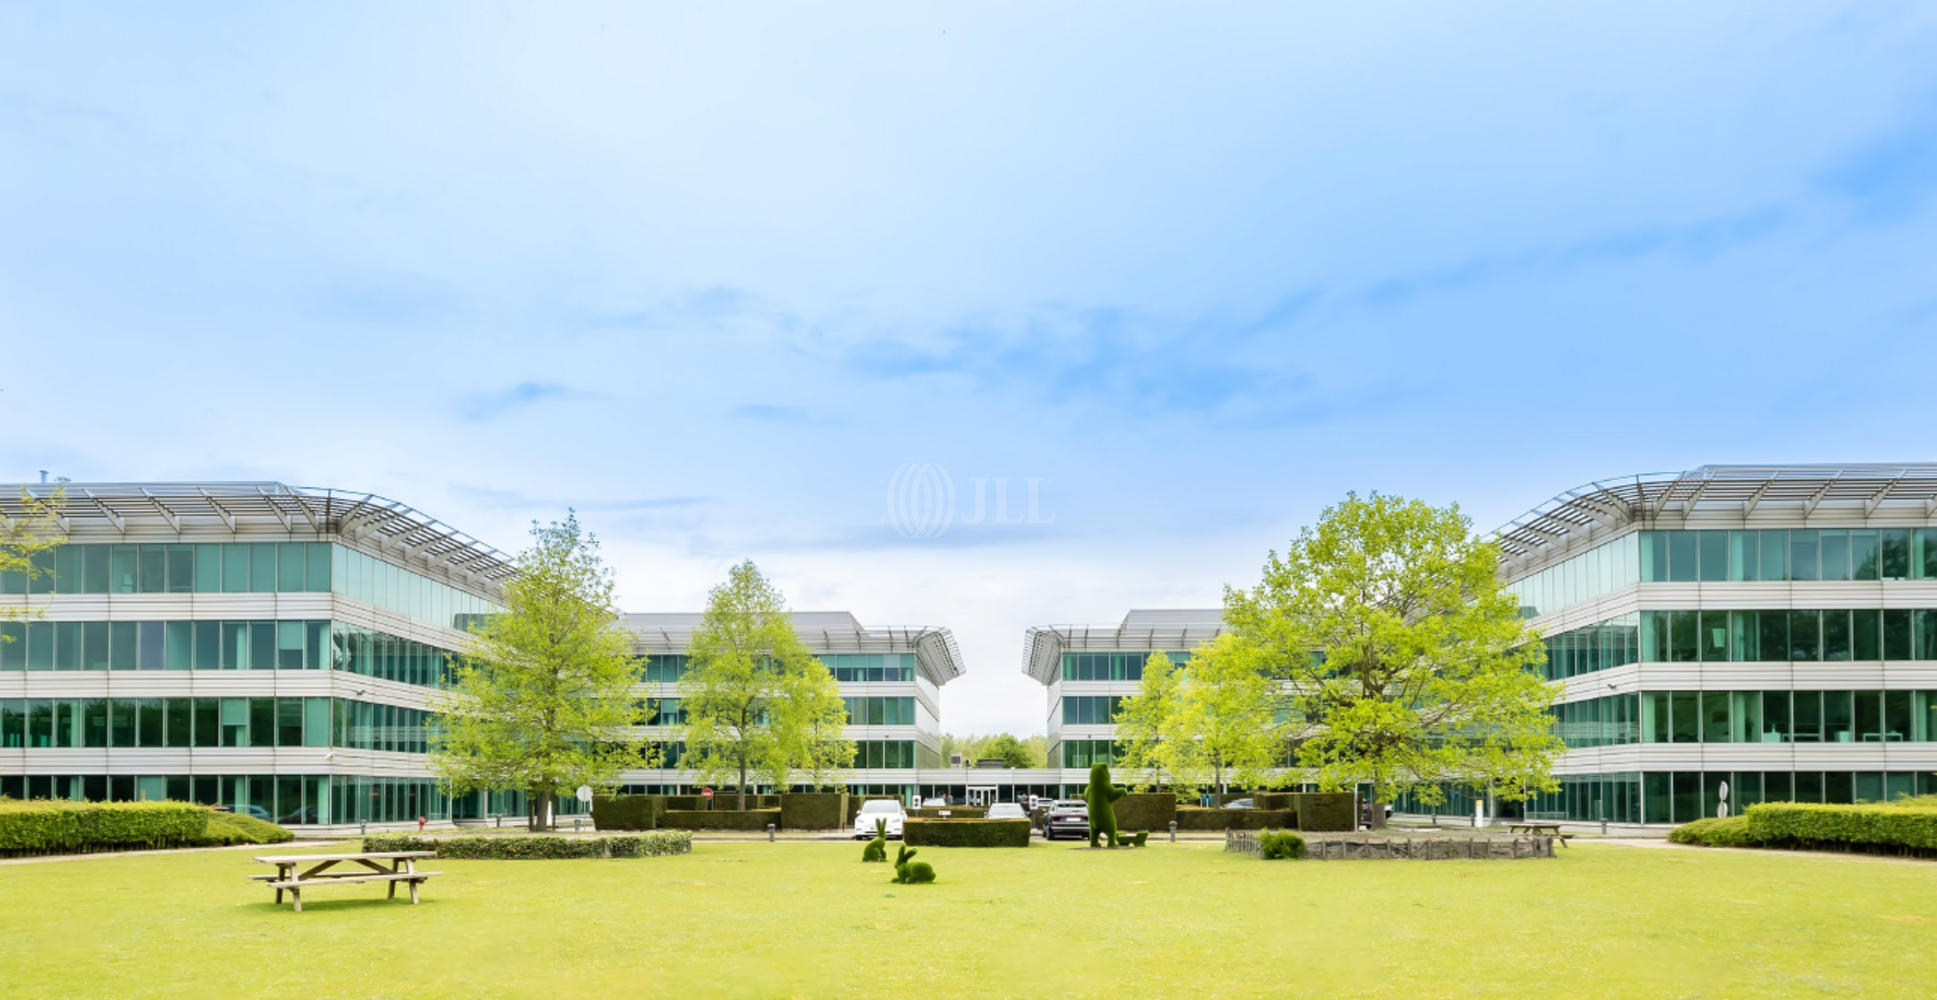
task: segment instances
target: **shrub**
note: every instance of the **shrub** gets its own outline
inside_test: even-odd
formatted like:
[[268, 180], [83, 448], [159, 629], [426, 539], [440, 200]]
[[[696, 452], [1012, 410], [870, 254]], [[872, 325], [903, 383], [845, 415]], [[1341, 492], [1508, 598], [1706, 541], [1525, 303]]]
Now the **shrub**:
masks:
[[[710, 807], [712, 811], [740, 811], [740, 797], [737, 791], [723, 790], [715, 790]], [[749, 792], [745, 798], [747, 811], [759, 809], [776, 809], [780, 807], [779, 796], [771, 794], [765, 795]], [[706, 805], [702, 804], [699, 808], [706, 809]]]
[[1127, 793], [1113, 805], [1119, 830], [1167, 831], [1169, 823], [1175, 819], [1178, 806], [1175, 795], [1169, 792], [1156, 793]]
[[1851, 847], [1862, 849], [1892, 848], [1921, 852], [1937, 852], [1937, 809], [1902, 802], [1894, 804], [1853, 805], [1827, 805], [1796, 803], [1766, 803], [1750, 806], [1746, 811], [1748, 835], [1761, 844], [1810, 848]]
[[786, 793], [779, 796], [779, 807], [781, 811], [781, 828], [793, 830], [830, 830], [843, 828], [847, 797], [846, 793]]
[[436, 839], [405, 835], [376, 835], [363, 838], [363, 850], [368, 852], [433, 851], [441, 858], [464, 860], [530, 860], [632, 858], [690, 853], [691, 834], [683, 831], [653, 831], [639, 834], [608, 837], [576, 837], [545, 835], [476, 836]]
[[1248, 809], [1224, 810], [1230, 814], [1229, 829], [1240, 830], [1258, 830], [1296, 828], [1296, 815], [1286, 810]]
[[618, 795], [614, 796], [595, 796], [592, 804], [591, 815], [596, 830], [623, 830], [640, 831], [658, 829], [660, 816], [665, 812], [666, 797], [655, 795]]
[[763, 831], [769, 823], [779, 825], [781, 812], [778, 808], [764, 809], [709, 811], [689, 811], [669, 810], [660, 817], [660, 825], [664, 828], [691, 830], [736, 830]]
[[706, 810], [708, 801], [701, 795], [669, 795], [664, 797], [666, 802], [666, 810], [675, 811], [689, 811]]
[[1229, 829], [1231, 825], [1230, 817], [1234, 810], [1179, 805], [1175, 810], [1175, 816], [1179, 829], [1196, 831]]
[[1265, 860], [1298, 860], [1305, 856], [1305, 841], [1299, 833], [1289, 830], [1263, 830], [1258, 837], [1260, 857]]
[[1031, 827], [1026, 819], [931, 819], [909, 818], [904, 823], [903, 841], [908, 845], [952, 847], [1026, 847], [1030, 845]]
[[1299, 797], [1304, 793], [1288, 793], [1280, 792], [1276, 793], [1260, 792], [1253, 796], [1255, 805], [1258, 809], [1296, 811]]
[[0, 854], [37, 854], [182, 847], [193, 845], [204, 833], [212, 811], [205, 806], [173, 802], [130, 802], [110, 803], [45, 800], [22, 801], [0, 800]]
[[1675, 828], [1667, 837], [1671, 842], [1716, 847], [1747, 847], [1760, 845], [1750, 830], [1747, 815], [1737, 815], [1726, 818], [1704, 818]]
[[207, 823], [202, 834], [190, 842], [197, 846], [226, 846], [248, 844], [264, 844], [285, 842], [294, 839], [294, 835], [288, 830], [278, 825], [249, 816], [232, 813], [212, 811], [207, 818]]
[[1357, 829], [1357, 818], [1354, 807], [1354, 796], [1349, 792], [1307, 792], [1298, 795], [1296, 828], [1308, 832], [1349, 832]]

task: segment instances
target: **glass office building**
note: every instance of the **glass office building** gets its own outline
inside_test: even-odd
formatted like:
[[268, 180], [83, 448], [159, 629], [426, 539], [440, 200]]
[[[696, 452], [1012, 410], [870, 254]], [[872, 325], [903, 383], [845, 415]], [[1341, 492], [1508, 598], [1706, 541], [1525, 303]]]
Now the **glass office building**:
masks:
[[[954, 782], [940, 759], [940, 690], [965, 670], [951, 632], [937, 627], [865, 626], [848, 612], [797, 612], [792, 615], [795, 632], [811, 652], [833, 673], [848, 711], [845, 734], [858, 747], [854, 767], [841, 777], [849, 789], [868, 794], [896, 795], [910, 802]], [[703, 617], [697, 613], [626, 614], [624, 624], [635, 636], [634, 650], [645, 660], [640, 696], [649, 706], [648, 740], [657, 748], [659, 768], [627, 770], [622, 780], [629, 791], [688, 795], [698, 789], [696, 774], [681, 765], [683, 750], [675, 728], [683, 723], [679, 686], [686, 667], [688, 646]]]
[[1710, 466], [1683, 473], [1635, 476], [1595, 483], [1562, 494], [1500, 530], [1504, 579], [1547, 647], [1543, 672], [1555, 690], [1554, 723], [1569, 747], [1557, 769], [1563, 787], [1524, 806], [1532, 818], [1665, 824], [1738, 811], [1759, 801], [1873, 802], [1937, 789], [1937, 465]]
[[[500, 582], [511, 572], [508, 556], [409, 507], [374, 495], [269, 483], [69, 484], [64, 509], [65, 544], [45, 554], [35, 574], [0, 574], [0, 671], [0, 795], [105, 800], [178, 799], [225, 806], [287, 825], [335, 829], [444, 820], [517, 805], [513, 796], [449, 798], [425, 767], [431, 695], [444, 684], [470, 621], [497, 608]], [[0, 486], [0, 516], [17, 516], [22, 486]], [[23, 488], [45, 497], [54, 487], [36, 483]]]

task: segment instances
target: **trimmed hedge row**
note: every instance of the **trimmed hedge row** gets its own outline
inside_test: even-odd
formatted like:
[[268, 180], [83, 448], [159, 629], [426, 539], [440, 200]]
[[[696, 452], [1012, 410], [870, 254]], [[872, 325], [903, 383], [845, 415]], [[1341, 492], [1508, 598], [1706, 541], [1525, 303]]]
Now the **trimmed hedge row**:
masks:
[[149, 849], [194, 846], [204, 834], [212, 811], [205, 806], [173, 802], [126, 802], [112, 803], [47, 800], [18, 801], [0, 800], [0, 854], [74, 853], [104, 850]]
[[657, 829], [667, 808], [667, 796], [655, 795], [618, 795], [614, 796], [595, 796], [592, 804], [591, 815], [596, 829], [644, 831]]
[[1851, 805], [1829, 805], [1798, 803], [1761, 803], [1746, 809], [1747, 836], [1764, 845], [1812, 848], [1895, 848], [1926, 852], [1937, 851], [1937, 810], [1925, 807], [1881, 804]]
[[1750, 830], [1748, 816], [1739, 814], [1725, 818], [1705, 818], [1677, 827], [1669, 833], [1668, 840], [1674, 843], [1719, 847], [1745, 847], [1758, 845]]
[[655, 831], [634, 835], [603, 837], [575, 837], [544, 835], [476, 836], [438, 839], [406, 835], [374, 835], [363, 838], [363, 851], [370, 852], [434, 851], [439, 858], [466, 860], [533, 860], [631, 858], [691, 853], [691, 834], [684, 831]]
[[[907, 817], [927, 819], [978, 819], [985, 818], [988, 811], [986, 807], [949, 806], [945, 807], [919, 808], [906, 810]], [[950, 814], [945, 817], [941, 814], [945, 812]]]
[[1207, 808], [1194, 806], [1177, 806], [1176, 814], [1179, 830], [1254, 830], [1296, 828], [1297, 824], [1295, 815], [1287, 810]]
[[1155, 793], [1127, 793], [1113, 805], [1119, 832], [1149, 831], [1153, 833], [1167, 832], [1169, 824], [1175, 819], [1178, 807], [1175, 795], [1169, 792]]
[[913, 846], [969, 847], [1026, 847], [1030, 846], [1031, 826], [1025, 819], [936, 819], [911, 817], [903, 823], [904, 843]]
[[264, 844], [285, 842], [294, 839], [294, 834], [281, 826], [249, 816], [227, 812], [211, 811], [207, 818], [207, 824], [202, 834], [191, 842], [196, 846], [226, 846], [248, 844]]
[[[711, 811], [739, 811], [739, 796], [737, 792], [716, 790], [711, 802]], [[775, 794], [760, 794], [750, 793], [746, 796], [747, 810], [762, 809], [780, 809], [780, 796]], [[695, 808], [706, 809], [704, 797], [700, 797], [702, 804]]]
[[799, 830], [831, 830], [842, 829], [848, 794], [838, 793], [783, 793], [778, 797], [781, 814], [780, 825], [782, 829]]
[[779, 825], [782, 811], [778, 808], [765, 809], [706, 811], [667, 810], [659, 819], [661, 828], [685, 830], [739, 830], [762, 831], [770, 824]]
[[1297, 829], [1309, 832], [1348, 832], [1357, 830], [1358, 822], [1354, 807], [1354, 795], [1349, 792], [1306, 792], [1294, 793]]

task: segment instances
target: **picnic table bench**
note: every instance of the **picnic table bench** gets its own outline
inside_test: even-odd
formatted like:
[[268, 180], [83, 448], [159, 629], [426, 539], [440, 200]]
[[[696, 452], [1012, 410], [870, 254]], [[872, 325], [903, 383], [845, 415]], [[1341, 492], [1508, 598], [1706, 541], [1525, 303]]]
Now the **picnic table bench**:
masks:
[[[285, 890], [289, 893], [296, 913], [302, 910], [301, 889], [322, 885], [374, 882], [388, 882], [387, 898], [395, 899], [397, 883], [407, 884], [413, 906], [419, 902], [419, 885], [440, 872], [418, 871], [415, 867], [416, 859], [436, 856], [434, 851], [407, 851], [402, 852], [371, 852], [277, 856], [258, 856], [255, 861], [276, 866], [277, 874], [251, 875], [250, 880], [265, 881], [276, 893], [275, 902], [280, 905]], [[332, 870], [338, 863], [353, 862], [362, 866], [345, 870]]]
[[1514, 834], [1524, 833], [1532, 835], [1549, 835], [1555, 837], [1563, 846], [1567, 846], [1568, 841], [1572, 835], [1561, 832], [1561, 824], [1557, 822], [1523, 822], [1509, 823], [1509, 833]]

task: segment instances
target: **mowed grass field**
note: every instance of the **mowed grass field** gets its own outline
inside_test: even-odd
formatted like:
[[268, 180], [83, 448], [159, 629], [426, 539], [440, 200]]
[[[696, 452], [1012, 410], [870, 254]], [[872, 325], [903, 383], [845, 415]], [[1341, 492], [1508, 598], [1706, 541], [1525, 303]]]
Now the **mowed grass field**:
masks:
[[1578, 844], [1550, 862], [1268, 862], [1223, 853], [1219, 843], [1156, 844], [1137, 852], [1038, 844], [1024, 850], [922, 849], [941, 876], [932, 886], [893, 886], [888, 866], [861, 864], [859, 843], [699, 843], [690, 857], [594, 861], [437, 862], [422, 905], [384, 901], [379, 885], [314, 890], [298, 915], [244, 876], [267, 870], [250, 859], [264, 849], [0, 866], [0, 995], [28, 997], [1010, 997], [1755, 997], [1800, 996], [1927, 997], [1937, 993], [1937, 864], [1845, 857]]

